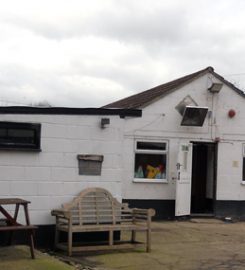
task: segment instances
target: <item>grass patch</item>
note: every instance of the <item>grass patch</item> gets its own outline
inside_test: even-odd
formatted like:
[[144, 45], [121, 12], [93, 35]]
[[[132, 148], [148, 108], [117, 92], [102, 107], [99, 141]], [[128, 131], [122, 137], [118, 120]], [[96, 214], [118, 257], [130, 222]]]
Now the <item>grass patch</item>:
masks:
[[10, 246], [6, 247], [0, 247], [0, 269], [3, 270], [59, 270], [74, 270], [74, 268], [46, 254], [44, 254], [38, 251], [35, 251], [36, 259], [31, 259], [29, 247], [25, 246]]

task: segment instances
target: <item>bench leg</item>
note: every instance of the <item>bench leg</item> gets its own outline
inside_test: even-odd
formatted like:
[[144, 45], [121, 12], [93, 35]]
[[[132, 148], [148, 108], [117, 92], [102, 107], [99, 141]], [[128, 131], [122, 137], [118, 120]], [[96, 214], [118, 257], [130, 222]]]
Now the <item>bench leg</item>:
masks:
[[146, 241], [146, 250], [147, 252], [151, 252], [151, 229], [148, 229], [146, 233], [147, 234], [146, 237], [147, 238]]
[[112, 246], [113, 244], [113, 232], [111, 229], [109, 232], [109, 245]]
[[34, 246], [34, 231], [31, 230], [29, 233], [29, 243], [31, 255], [32, 259], [35, 259]]
[[13, 235], [14, 232], [12, 231], [9, 232], [8, 245], [12, 245]]
[[69, 229], [68, 236], [68, 256], [72, 256], [72, 235], [73, 237], [71, 229]]
[[134, 230], [132, 230], [131, 237], [131, 241], [133, 244], [136, 240], [136, 231]]
[[57, 248], [57, 246], [59, 242], [59, 237], [60, 233], [58, 229], [57, 230], [57, 226], [56, 225], [55, 232], [55, 241], [54, 246], [56, 250]]

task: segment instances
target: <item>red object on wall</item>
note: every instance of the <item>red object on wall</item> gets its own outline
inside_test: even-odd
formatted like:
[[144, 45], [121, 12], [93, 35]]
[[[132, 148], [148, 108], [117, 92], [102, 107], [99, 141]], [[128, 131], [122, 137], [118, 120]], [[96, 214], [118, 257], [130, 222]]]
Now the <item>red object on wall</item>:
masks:
[[236, 113], [234, 109], [230, 109], [228, 113], [228, 115], [231, 119], [232, 118], [236, 115]]

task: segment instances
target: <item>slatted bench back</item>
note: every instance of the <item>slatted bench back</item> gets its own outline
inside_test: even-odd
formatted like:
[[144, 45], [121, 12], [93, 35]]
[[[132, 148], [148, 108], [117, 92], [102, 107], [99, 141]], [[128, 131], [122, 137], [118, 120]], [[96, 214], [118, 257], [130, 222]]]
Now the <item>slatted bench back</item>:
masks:
[[114, 224], [132, 222], [132, 211], [124, 204], [119, 203], [107, 190], [100, 188], [90, 188], [83, 191], [70, 203], [64, 205], [63, 208], [72, 212], [72, 225], [89, 225], [110, 224]]

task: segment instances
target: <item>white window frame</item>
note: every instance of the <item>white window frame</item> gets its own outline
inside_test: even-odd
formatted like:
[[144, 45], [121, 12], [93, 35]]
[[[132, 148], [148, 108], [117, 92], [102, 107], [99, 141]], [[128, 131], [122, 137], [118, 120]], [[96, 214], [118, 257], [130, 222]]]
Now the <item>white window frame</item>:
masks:
[[[166, 155], [166, 175], [165, 179], [158, 179], [140, 178], [133, 178], [133, 182], [138, 183], [149, 183], [147, 184], [154, 183], [168, 183], [168, 177], [169, 151], [169, 142], [166, 140], [154, 140], [140, 139], [136, 139], [135, 142], [134, 154], [134, 158], [133, 175], [135, 175], [135, 158], [136, 154], [141, 154], [139, 153], [145, 154], [149, 153], [150, 154], [161, 154]], [[146, 142], [152, 143], [150, 142], [159, 143], [163, 143], [166, 145], [166, 149], [164, 150], [157, 150], [137, 149], [137, 142]]]

